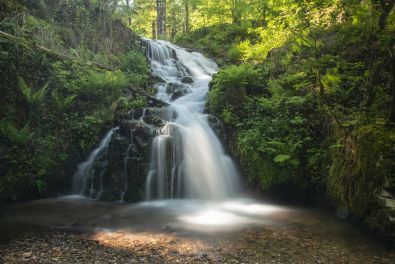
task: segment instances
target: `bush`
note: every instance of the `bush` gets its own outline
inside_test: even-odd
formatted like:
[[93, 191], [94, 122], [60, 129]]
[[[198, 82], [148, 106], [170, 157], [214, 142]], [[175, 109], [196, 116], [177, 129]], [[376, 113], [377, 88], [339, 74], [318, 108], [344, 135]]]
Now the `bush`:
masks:
[[221, 109], [225, 109], [225, 107], [236, 109], [240, 109], [244, 101], [245, 96], [249, 94], [251, 90], [253, 90], [260, 84], [259, 79], [259, 72], [255, 69], [253, 65], [249, 64], [243, 64], [238, 66], [234, 65], [227, 67], [222, 70], [215, 76], [213, 89], [209, 92], [209, 109], [213, 112], [219, 114], [218, 111]]
[[122, 70], [126, 72], [131, 72], [136, 74], [147, 75], [148, 72], [149, 74], [149, 65], [146, 58], [142, 52], [136, 51], [129, 51], [123, 58]]

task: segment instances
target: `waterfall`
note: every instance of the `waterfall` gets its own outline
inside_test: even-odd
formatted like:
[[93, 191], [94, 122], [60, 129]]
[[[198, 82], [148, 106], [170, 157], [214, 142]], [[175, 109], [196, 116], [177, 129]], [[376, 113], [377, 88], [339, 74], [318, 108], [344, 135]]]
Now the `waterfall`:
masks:
[[[128, 164], [130, 156], [130, 150], [132, 146], [132, 144], [129, 144], [127, 149], [126, 154], [123, 160], [123, 189], [121, 193], [121, 196], [120, 201], [123, 202], [124, 202], [124, 197], [127, 191], [128, 177]], [[131, 137], [132, 139], [132, 134]]]
[[151, 151], [151, 163], [146, 184], [146, 196], [147, 200], [178, 198], [188, 198], [210, 200], [221, 200], [235, 196], [239, 190], [239, 177], [232, 160], [225, 153], [220, 141], [208, 123], [207, 117], [204, 113], [205, 102], [212, 76], [217, 71], [218, 67], [212, 60], [205, 58], [202, 54], [194, 52], [190, 53], [168, 42], [159, 40], [146, 40], [147, 48], [147, 55], [150, 61], [153, 75], [157, 76], [164, 81], [157, 84], [157, 98], [169, 104], [168, 109], [172, 114], [165, 127], [160, 130], [153, 141]]
[[[89, 196], [92, 198], [96, 195], [94, 194], [95, 190], [94, 186], [95, 168], [95, 164], [98, 157], [101, 152], [107, 148], [115, 131], [118, 130], [118, 127], [110, 130], [101, 141], [98, 147], [91, 152], [87, 160], [79, 164], [76, 172], [73, 178], [73, 193], [83, 195], [89, 184]], [[101, 195], [103, 188], [103, 184], [102, 177], [103, 172], [101, 172], [100, 177], [100, 190], [97, 196]]]

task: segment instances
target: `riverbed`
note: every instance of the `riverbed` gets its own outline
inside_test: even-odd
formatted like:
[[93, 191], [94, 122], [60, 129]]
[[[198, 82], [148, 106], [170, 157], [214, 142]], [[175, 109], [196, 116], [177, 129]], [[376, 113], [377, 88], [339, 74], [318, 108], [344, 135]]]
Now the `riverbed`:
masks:
[[0, 257], [2, 263], [394, 263], [395, 253], [384, 240], [366, 232], [362, 227], [348, 221], [339, 219], [329, 211], [301, 208], [244, 198], [225, 202], [207, 202], [192, 200], [184, 200], [149, 202], [134, 204], [102, 202], [77, 196], [68, 196], [59, 198], [40, 200], [2, 209]]

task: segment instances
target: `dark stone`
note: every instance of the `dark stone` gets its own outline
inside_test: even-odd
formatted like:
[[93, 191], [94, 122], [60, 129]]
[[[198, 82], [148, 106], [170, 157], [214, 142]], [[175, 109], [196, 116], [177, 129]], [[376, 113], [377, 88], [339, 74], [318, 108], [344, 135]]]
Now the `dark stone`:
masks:
[[115, 134], [109, 145], [108, 149], [102, 151], [95, 163], [95, 181], [93, 185], [95, 192], [92, 196], [98, 196], [98, 198], [104, 200], [115, 201], [120, 200], [121, 194], [124, 189], [124, 183], [123, 162], [124, 158], [127, 154], [127, 150], [130, 143], [129, 139], [119, 134]]
[[182, 83], [192, 84], [194, 82], [192, 78], [188, 76], [185, 77], [181, 79]]
[[152, 83], [165, 83], [166, 81], [160, 77], [159, 76], [155, 76], [151, 75], [151, 79], [150, 79]]
[[166, 92], [170, 94], [175, 92], [181, 89], [184, 89], [185, 88], [184, 85], [183, 85], [179, 83], [168, 83], [166, 87]]
[[172, 55], [174, 60], [179, 61], [178, 57], [175, 50], [174, 49], [170, 50], [172, 51]]
[[138, 119], [142, 117], [144, 109], [143, 108], [139, 108], [137, 109], [131, 109], [130, 112], [130, 118], [133, 119]]
[[154, 116], [163, 120], [170, 121], [172, 120], [173, 114], [172, 116], [172, 111], [168, 108], [147, 108], [146, 111], [146, 115], [150, 115]]
[[131, 133], [130, 133], [134, 128], [137, 121], [133, 120], [120, 120], [119, 123], [119, 131], [120, 135], [129, 139], [130, 141], [131, 139]]
[[211, 91], [214, 85], [214, 83], [212, 80], [209, 84], [209, 90]]
[[176, 100], [181, 97], [187, 94], [189, 92], [184, 90], [180, 90], [175, 92], [174, 92], [171, 97], [172, 102], [173, 101]]
[[164, 126], [166, 123], [161, 119], [155, 116], [150, 115], [146, 115], [143, 119], [143, 121], [147, 123], [148, 124], [155, 126], [160, 127]]
[[209, 114], [207, 116], [207, 121], [210, 126], [216, 134], [224, 143], [225, 139], [226, 141], [225, 130], [222, 123], [219, 118], [216, 117], [216, 116]]
[[161, 101], [161, 100], [151, 96], [147, 96], [148, 102], [148, 106], [153, 107], [167, 107], [169, 104], [165, 102]]
[[125, 195], [125, 201], [133, 202], [140, 201], [144, 199], [145, 191], [145, 186], [146, 176], [148, 172], [149, 161], [144, 158], [132, 157], [128, 159], [127, 178], [127, 191]]

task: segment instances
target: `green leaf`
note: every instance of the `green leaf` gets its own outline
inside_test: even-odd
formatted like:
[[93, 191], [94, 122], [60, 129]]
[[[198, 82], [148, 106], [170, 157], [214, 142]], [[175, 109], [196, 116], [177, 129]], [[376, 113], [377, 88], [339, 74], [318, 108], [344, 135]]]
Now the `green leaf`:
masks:
[[284, 155], [283, 154], [276, 156], [274, 159], [275, 163], [280, 164], [281, 164], [291, 159], [291, 156], [287, 155]]

